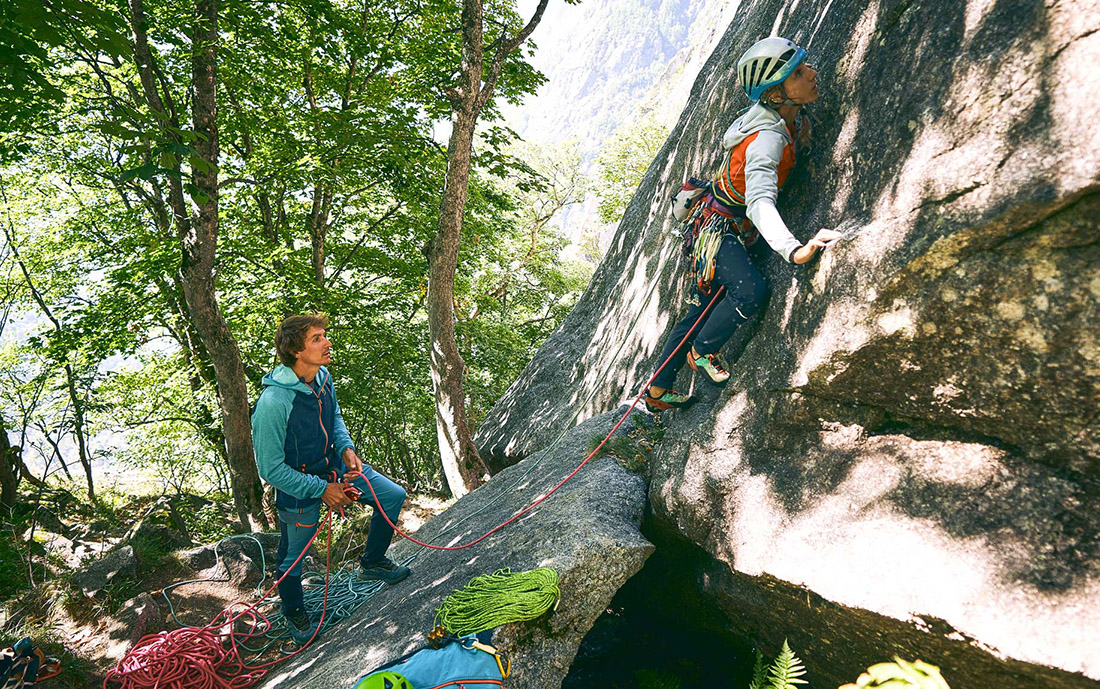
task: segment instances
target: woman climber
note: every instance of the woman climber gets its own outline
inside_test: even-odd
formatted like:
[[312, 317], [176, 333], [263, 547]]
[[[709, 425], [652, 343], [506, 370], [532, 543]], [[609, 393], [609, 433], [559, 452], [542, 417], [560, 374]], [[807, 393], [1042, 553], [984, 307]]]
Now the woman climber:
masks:
[[[706, 218], [710, 242], [695, 241], [695, 264], [700, 273], [699, 290], [705, 298], [694, 299], [688, 314], [673, 328], [659, 361], [667, 362], [652, 382], [646, 394], [646, 407], [653, 413], [691, 405], [696, 399], [671, 389], [676, 377], [686, 360], [693, 370], [703, 372], [709, 382], [721, 386], [729, 379], [728, 367], [718, 352], [739, 326], [757, 313], [768, 296], [768, 285], [745, 251], [759, 233], [770, 247], [792, 263], [803, 264], [812, 259], [817, 251], [841, 236], [837, 231], [822, 229], [804, 245], [794, 237], [775, 208], [777, 193], [793, 167], [799, 142], [807, 140], [810, 126], [801, 109], [818, 98], [817, 71], [806, 60], [806, 51], [787, 39], [774, 37], [756, 42], [737, 62], [740, 85], [754, 104], [729, 127], [722, 140], [727, 153], [719, 177], [691, 195], [691, 220]], [[725, 295], [704, 315], [715, 289], [725, 289]], [[682, 340], [695, 328], [695, 336], [680, 346]], [[682, 194], [673, 203], [681, 202]]]

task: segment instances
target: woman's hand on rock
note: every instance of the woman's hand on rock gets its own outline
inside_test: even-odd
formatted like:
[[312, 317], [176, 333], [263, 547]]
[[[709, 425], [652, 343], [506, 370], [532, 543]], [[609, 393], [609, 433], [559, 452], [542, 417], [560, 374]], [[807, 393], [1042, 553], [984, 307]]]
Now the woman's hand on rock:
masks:
[[841, 232], [834, 230], [822, 228], [807, 243], [795, 251], [792, 255], [792, 261], [797, 264], [803, 264], [807, 262], [814, 256], [818, 249], [822, 249], [843, 236]]

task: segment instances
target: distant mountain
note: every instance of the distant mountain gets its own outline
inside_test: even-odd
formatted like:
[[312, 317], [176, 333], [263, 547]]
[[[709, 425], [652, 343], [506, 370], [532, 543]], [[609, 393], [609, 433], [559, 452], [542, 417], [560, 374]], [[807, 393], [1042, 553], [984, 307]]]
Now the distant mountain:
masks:
[[[520, 107], [504, 106], [504, 121], [527, 141], [550, 147], [572, 139], [578, 140], [582, 163], [589, 174], [594, 172], [593, 160], [614, 132], [652, 110], [660, 123], [672, 128], [680, 115], [699, 70], [708, 59], [736, 11], [740, 0], [586, 0], [576, 7], [552, 0], [531, 39], [538, 50], [530, 61], [549, 78], [536, 95], [527, 98]], [[595, 197], [582, 204], [566, 208], [557, 219], [566, 235], [577, 238], [586, 227], [599, 227]], [[530, 17], [535, 2], [524, 0], [519, 5], [524, 17]], [[608, 245], [612, 228], [605, 228], [599, 233], [601, 249]]]
[[655, 110], [663, 123], [671, 126], [679, 116], [699, 69], [710, 55], [738, 7], [738, 0], [587, 0], [576, 7], [553, 1], [531, 39], [538, 48], [532, 62], [549, 78], [534, 97], [529, 97], [520, 108], [505, 108], [506, 122], [526, 139], [543, 145], [558, 143], [575, 137], [581, 141], [582, 157], [588, 162], [613, 132], [648, 110]]

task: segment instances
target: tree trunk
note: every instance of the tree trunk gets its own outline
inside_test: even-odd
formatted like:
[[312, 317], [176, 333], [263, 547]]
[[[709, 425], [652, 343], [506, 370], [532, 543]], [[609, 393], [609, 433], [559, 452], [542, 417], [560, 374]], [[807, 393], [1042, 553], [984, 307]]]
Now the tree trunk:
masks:
[[74, 372], [71, 365], [66, 364], [65, 368], [67, 379], [67, 384], [74, 415], [74, 435], [77, 442], [78, 456], [86, 474], [87, 486], [89, 499], [94, 505], [98, 502], [95, 494], [91, 459], [87, 449], [85, 434], [85, 421], [83, 403], [76, 388]]
[[19, 470], [20, 462], [20, 448], [11, 446], [7, 435], [2, 416], [0, 416], [0, 517], [8, 517], [15, 504], [18, 486], [20, 479]]
[[333, 193], [331, 187], [316, 184], [314, 190], [314, 197], [309, 218], [309, 232], [311, 240], [311, 260], [314, 276], [314, 281], [317, 287], [323, 290], [325, 286], [325, 244], [327, 236], [329, 215]]
[[[73, 432], [77, 443], [79, 459], [86, 473], [89, 500], [96, 504], [92, 468], [85, 436], [85, 420], [83, 400], [79, 396], [76, 386], [76, 375], [72, 365], [66, 362], [64, 366], [66, 377], [66, 388], [69, 394], [74, 416]], [[53, 326], [56, 332], [60, 334], [63, 328], [35, 283], [16, 246], [14, 232], [14, 227], [10, 226], [3, 231], [33, 299]], [[0, 197], [7, 203], [6, 190], [0, 181]]]
[[464, 208], [467, 195], [473, 137], [477, 114], [469, 107], [456, 113], [449, 144], [447, 174], [438, 229], [431, 246], [428, 297], [428, 312], [431, 343], [430, 362], [436, 405], [437, 438], [445, 477], [453, 495], [458, 498], [482, 484], [487, 468], [476, 452], [465, 411], [463, 383], [465, 363], [458, 349], [454, 328], [454, 276], [457, 266]]
[[[261, 487], [252, 451], [248, 399], [244, 369], [239, 349], [222, 315], [217, 301], [214, 271], [218, 231], [218, 132], [216, 119], [217, 81], [218, 0], [195, 0], [192, 64], [192, 110], [193, 128], [198, 137], [194, 145], [202, 164], [192, 165], [193, 201], [199, 214], [192, 219], [179, 174], [167, 177], [168, 204], [172, 212], [172, 220], [181, 249], [180, 281], [185, 315], [198, 337], [192, 348], [197, 363], [205, 363], [201, 350], [205, 350], [213, 369], [221, 413], [229, 472], [235, 506], [243, 528], [268, 525], [261, 504]], [[162, 136], [179, 145], [179, 116], [169, 90], [159, 92], [153, 53], [149, 45], [143, 0], [130, 0], [135, 62], [147, 103], [158, 116]], [[177, 162], [174, 172], [182, 173]]]
[[429, 271], [428, 310], [431, 346], [430, 363], [436, 402], [437, 438], [445, 477], [453, 496], [459, 497], [482, 484], [487, 470], [473, 443], [466, 414], [463, 385], [465, 364], [459, 352], [454, 331], [454, 276], [457, 266], [464, 209], [468, 191], [472, 148], [477, 119], [482, 109], [492, 96], [506, 57], [528, 37], [540, 20], [549, 0], [540, 0], [533, 17], [516, 35], [494, 41], [497, 49], [488, 70], [484, 70], [484, 36], [482, 0], [464, 0], [461, 21], [463, 52], [458, 85], [449, 92], [453, 115], [453, 127], [449, 143], [447, 172], [437, 232], [429, 248]]
[[215, 371], [234, 500], [243, 528], [268, 524], [262, 509], [262, 491], [252, 449], [248, 399], [245, 374], [238, 345], [229, 330], [216, 299], [214, 269], [218, 231], [218, 132], [216, 120], [217, 52], [217, 0], [196, 0], [192, 66], [193, 84], [193, 128], [199, 136], [195, 146], [205, 165], [193, 167], [192, 181], [197, 192], [193, 197], [199, 213], [192, 223], [177, 213], [177, 229], [182, 251], [181, 279], [185, 301], [199, 335], [210, 357]]

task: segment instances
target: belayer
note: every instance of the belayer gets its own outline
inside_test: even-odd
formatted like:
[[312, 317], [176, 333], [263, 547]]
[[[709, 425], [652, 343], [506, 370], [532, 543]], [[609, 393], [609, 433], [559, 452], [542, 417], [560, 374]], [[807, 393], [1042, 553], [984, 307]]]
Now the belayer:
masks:
[[[809, 139], [810, 122], [801, 109], [818, 98], [817, 71], [806, 60], [806, 51], [787, 39], [772, 36], [755, 43], [738, 61], [738, 79], [753, 105], [733, 122], [721, 140], [726, 153], [721, 171], [713, 181], [700, 183], [693, 179], [673, 200], [675, 216], [688, 221], [688, 235], [697, 281], [690, 310], [671, 332], [659, 361], [668, 361], [647, 390], [646, 406], [652, 413], [689, 406], [695, 399], [671, 388], [685, 361], [714, 385], [724, 385], [729, 377], [728, 366], [718, 353], [739, 325], [754, 317], [766, 300], [769, 288], [760, 271], [753, 264], [746, 249], [760, 234], [769, 246], [789, 261], [800, 265], [812, 259], [817, 251], [842, 235], [834, 230], [821, 229], [804, 245], [794, 237], [775, 207], [777, 195], [794, 165], [798, 148]], [[703, 315], [716, 289], [724, 289], [724, 296]], [[689, 336], [702, 314], [703, 320]]]
[[[408, 576], [411, 570], [385, 557], [394, 532], [381, 511], [395, 524], [406, 496], [405, 489], [361, 462], [341, 415], [331, 376], [325, 366], [331, 362], [331, 341], [326, 338], [327, 315], [314, 314], [289, 316], [281, 322], [275, 335], [275, 345], [281, 364], [263, 378], [263, 389], [252, 417], [253, 442], [259, 475], [275, 488], [281, 538], [276, 558], [276, 576], [282, 578], [278, 586], [284, 612], [292, 638], [302, 644], [314, 637], [317, 625], [304, 608], [300, 556], [319, 528], [321, 502], [334, 510], [355, 501], [345, 491], [345, 479], [359, 492], [358, 500], [375, 507], [358, 573], [359, 580], [398, 583]], [[381, 505], [375, 503], [364, 477], [369, 481]]]

